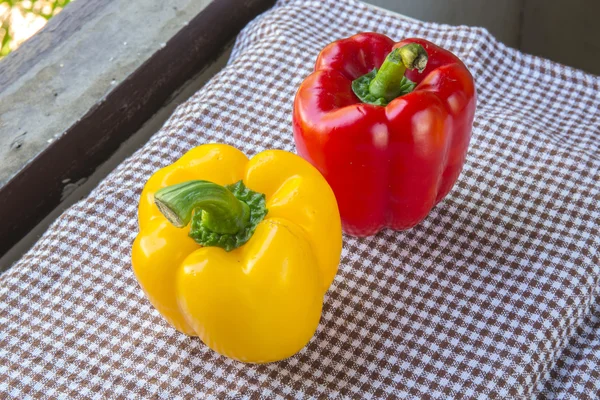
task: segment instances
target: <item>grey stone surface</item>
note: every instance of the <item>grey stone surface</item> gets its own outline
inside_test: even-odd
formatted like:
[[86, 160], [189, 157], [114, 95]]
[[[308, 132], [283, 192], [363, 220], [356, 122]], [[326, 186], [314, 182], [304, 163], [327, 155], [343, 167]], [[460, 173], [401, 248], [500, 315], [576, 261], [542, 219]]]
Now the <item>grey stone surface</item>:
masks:
[[[194, 16], [207, 6], [212, 0], [148, 0], [140, 1], [118, 0], [83, 0], [72, 3], [56, 18], [60, 23], [51, 20], [47, 26], [17, 51], [0, 61], [0, 186], [49, 145], [93, 106], [162, 46]], [[63, 40], [75, 31], [74, 40]]]
[[31, 231], [5, 254], [0, 259], [0, 273], [7, 269], [25, 253], [40, 237], [57, 217], [69, 207], [87, 196], [95, 187], [103, 179], [119, 164], [149, 140], [152, 135], [157, 132], [174, 111], [177, 106], [185, 101], [204, 85], [210, 78], [225, 66], [232, 48], [228, 47], [216, 61], [184, 85], [181, 90], [177, 93], [149, 120], [143, 126], [121, 145], [119, 149], [90, 176], [77, 182], [67, 182], [63, 191], [63, 202], [49, 214]]

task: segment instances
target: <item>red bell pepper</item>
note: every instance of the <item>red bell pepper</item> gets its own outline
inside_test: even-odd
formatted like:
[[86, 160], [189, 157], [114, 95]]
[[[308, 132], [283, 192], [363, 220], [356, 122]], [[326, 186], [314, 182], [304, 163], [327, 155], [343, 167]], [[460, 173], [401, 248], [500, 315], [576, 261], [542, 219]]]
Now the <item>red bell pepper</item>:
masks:
[[463, 63], [452, 53], [422, 39], [408, 39], [395, 43], [385, 35], [374, 33], [362, 33], [334, 42], [323, 49], [317, 59], [314, 72], [303, 81], [295, 97], [293, 117], [294, 137], [298, 153], [314, 165], [325, 177], [336, 195], [345, 233], [357, 236], [370, 236], [387, 227], [397, 230], [404, 230], [412, 227], [424, 219], [433, 207], [446, 196], [456, 181], [463, 167], [470, 139], [476, 103], [476, 91], [472, 76]]

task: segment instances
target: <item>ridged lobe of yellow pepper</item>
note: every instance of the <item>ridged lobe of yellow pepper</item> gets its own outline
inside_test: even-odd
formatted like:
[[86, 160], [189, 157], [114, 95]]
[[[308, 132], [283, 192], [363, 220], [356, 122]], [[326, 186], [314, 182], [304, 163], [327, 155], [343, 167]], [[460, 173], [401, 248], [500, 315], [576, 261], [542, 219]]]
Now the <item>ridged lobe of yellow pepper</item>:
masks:
[[[298, 352], [312, 337], [319, 323], [324, 295], [335, 277], [341, 253], [342, 241], [339, 213], [333, 192], [319, 172], [303, 159], [288, 152], [273, 150], [262, 152], [249, 160], [242, 152], [228, 145], [210, 144], [193, 148], [175, 163], [158, 171], [149, 179], [142, 193], [138, 215], [140, 230], [132, 248], [132, 261], [134, 273], [150, 301], [172, 326], [186, 334], [199, 336], [206, 345], [224, 355], [241, 361], [261, 363], [281, 360]], [[195, 179], [207, 180], [222, 185], [234, 183], [242, 179], [249, 189], [265, 194], [269, 212], [246, 244], [228, 253], [218, 247], [201, 247], [188, 237], [189, 227], [177, 229], [164, 218], [154, 203], [153, 193], [163, 187]]]

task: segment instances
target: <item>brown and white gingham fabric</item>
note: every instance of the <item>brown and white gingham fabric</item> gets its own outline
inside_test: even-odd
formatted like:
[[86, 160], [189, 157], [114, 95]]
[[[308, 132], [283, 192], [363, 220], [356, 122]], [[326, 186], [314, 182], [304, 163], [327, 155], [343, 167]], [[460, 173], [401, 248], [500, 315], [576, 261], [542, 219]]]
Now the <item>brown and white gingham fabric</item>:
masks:
[[[413, 22], [350, 0], [303, 1], [287, 0], [252, 22], [239, 36], [229, 65], [180, 108], [149, 142], [105, 179], [89, 197], [66, 211], [20, 261], [0, 277], [0, 398], [295, 398], [599, 398], [600, 388], [600, 261], [600, 78], [507, 48], [482, 29]], [[387, 231], [365, 240], [346, 237], [338, 276], [326, 297], [321, 324], [307, 347], [291, 359], [268, 365], [245, 365], [217, 355], [195, 338], [183, 336], [167, 325], [144, 297], [133, 276], [130, 264], [130, 247], [137, 231], [136, 207], [143, 184], [154, 171], [174, 161], [191, 147], [208, 142], [230, 143], [251, 155], [270, 147], [294, 151], [290, 114], [296, 86], [309, 74], [320, 49], [332, 41], [361, 31], [378, 31], [398, 40], [413, 36], [423, 37], [451, 50], [464, 60], [477, 80], [479, 99], [471, 146], [463, 173], [453, 191], [420, 225], [407, 232]]]

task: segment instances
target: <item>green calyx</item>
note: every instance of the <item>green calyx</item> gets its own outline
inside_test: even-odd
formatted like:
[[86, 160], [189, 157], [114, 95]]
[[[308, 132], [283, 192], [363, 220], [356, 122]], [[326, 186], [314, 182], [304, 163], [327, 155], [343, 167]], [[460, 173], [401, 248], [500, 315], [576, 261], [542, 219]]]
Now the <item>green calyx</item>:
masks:
[[189, 236], [202, 246], [215, 246], [230, 251], [245, 244], [251, 237], [259, 223], [263, 220], [267, 213], [265, 195], [248, 189], [241, 181], [231, 185], [223, 186], [207, 181], [195, 180], [174, 185], [158, 190], [155, 194], [155, 202], [162, 214], [176, 227], [183, 228], [191, 222]]
[[356, 79], [352, 83], [352, 89], [356, 96], [364, 103], [384, 106], [396, 98], [414, 91], [416, 84], [404, 76], [406, 69], [417, 69], [420, 73], [424, 70], [427, 64], [428, 57], [424, 48], [420, 44], [412, 43], [391, 51], [379, 69], [375, 68], [370, 72]]
[[370, 72], [358, 78], [352, 82], [352, 89], [356, 96], [364, 103], [382, 106], [386, 106], [389, 102], [397, 97], [407, 94], [413, 91], [416, 86], [416, 84], [404, 76], [403, 75], [400, 84], [399, 82], [397, 95], [389, 100], [384, 97], [377, 96], [372, 94], [369, 89], [371, 83], [377, 74], [378, 72], [377, 67]]

